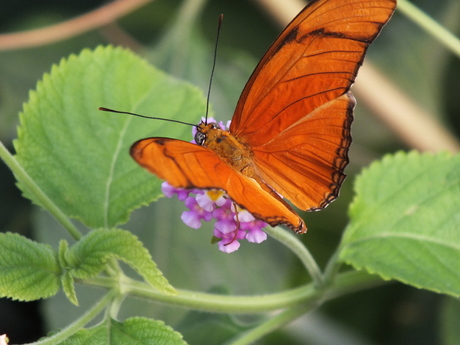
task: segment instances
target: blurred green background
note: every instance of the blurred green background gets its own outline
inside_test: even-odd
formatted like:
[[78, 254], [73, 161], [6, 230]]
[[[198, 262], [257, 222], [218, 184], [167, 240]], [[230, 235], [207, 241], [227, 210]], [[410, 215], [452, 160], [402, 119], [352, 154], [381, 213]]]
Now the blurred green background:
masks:
[[[228, 1], [210, 0], [206, 2], [189, 1], [185, 11], [183, 0], [156, 0], [120, 18], [117, 23], [61, 41], [42, 46], [0, 51], [0, 139], [11, 150], [22, 105], [28, 98], [28, 92], [47, 71], [62, 58], [102, 44], [126, 45], [162, 69], [197, 85], [206, 91], [209, 81], [217, 19], [220, 12], [225, 15], [211, 100], [213, 112], [218, 120], [229, 119], [243, 86], [258, 61], [279, 32], [281, 28], [258, 3], [239, 0]], [[180, 215], [186, 207], [172, 199], [160, 199], [157, 203], [134, 212], [131, 221], [122, 227], [131, 230], [142, 239], [162, 271], [174, 286], [185, 289], [236, 294], [259, 294], [279, 291], [309, 281], [303, 268], [293, 255], [272, 239], [260, 245], [243, 243], [239, 251], [230, 255], [219, 252], [216, 245], [210, 245], [211, 227], [192, 231], [180, 222]], [[380, 288], [355, 294], [330, 302], [311, 314], [263, 339], [259, 344], [447, 344], [442, 337], [442, 322], [448, 297], [393, 283]], [[458, 135], [460, 131], [460, 60], [401, 14], [397, 12], [390, 23], [370, 49], [367, 57], [413, 101]], [[319, 263], [323, 267], [339, 242], [342, 231], [347, 223], [347, 208], [352, 198], [353, 176], [363, 168], [386, 153], [411, 149], [361, 102], [358, 96], [348, 176], [339, 199], [324, 211], [304, 215], [310, 231], [302, 238]], [[0, 334], [7, 333], [14, 343], [32, 342], [52, 330], [64, 327], [82, 313], [102, 292], [89, 287], [80, 287], [77, 291], [81, 307], [74, 307], [61, 294], [44, 302], [22, 303], [0, 298]], [[230, 317], [189, 311], [129, 298], [121, 310], [121, 319], [138, 314], [159, 319], [181, 332], [190, 344], [219, 344], [232, 335], [257, 321], [258, 317]], [[0, 164], [0, 231], [13, 231], [57, 247], [58, 240], [65, 237], [72, 243], [60, 225], [21, 196], [7, 167]], [[9, 1], [1, 0], [0, 5], [0, 34], [39, 28], [65, 21], [95, 9], [106, 1], [75, 0], [70, 3], [56, 0], [37, 1], [27, 0]], [[458, 35], [460, 31], [460, 3], [456, 0], [414, 0], [415, 4]], [[155, 136], [155, 123], [149, 123]]]

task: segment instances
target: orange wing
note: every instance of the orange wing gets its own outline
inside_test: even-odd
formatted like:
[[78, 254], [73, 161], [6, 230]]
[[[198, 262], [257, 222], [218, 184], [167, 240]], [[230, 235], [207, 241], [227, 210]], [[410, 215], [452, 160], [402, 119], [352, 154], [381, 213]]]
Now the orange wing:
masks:
[[254, 153], [254, 161], [263, 180], [281, 194], [303, 210], [314, 210], [323, 208], [336, 198], [341, 184], [345, 178], [344, 169], [348, 162], [347, 152], [351, 142], [350, 130], [354, 100], [349, 90], [362, 63], [366, 51], [396, 8], [396, 0], [312, 0], [284, 30], [269, 49], [256, 68], [240, 96], [229, 131], [240, 141], [250, 147]]
[[348, 91], [354, 81], [367, 49], [391, 16], [396, 6], [396, 0], [313, 0], [299, 13], [274, 42], [257, 66], [245, 87], [237, 104], [230, 128], [231, 133], [254, 148], [267, 143], [279, 134], [323, 104], [340, 96]]
[[[351, 141], [350, 129], [355, 101], [349, 90], [354, 80], [367, 48], [391, 16], [396, 6], [396, 0], [313, 0], [285, 29], [270, 48], [256, 68], [244, 89], [237, 105], [230, 129], [237, 141], [248, 149], [255, 176], [264, 186], [265, 190], [254, 180], [245, 176], [237, 169], [227, 164], [213, 150], [182, 141], [164, 138], [151, 138], [138, 141], [131, 147], [131, 154], [136, 161], [153, 173], [178, 188], [222, 189], [239, 205], [271, 225], [285, 224], [296, 232], [306, 232], [306, 227], [300, 217], [284, 203], [266, 191], [270, 191], [266, 184], [304, 210], [313, 210], [322, 208], [336, 198], [341, 184], [345, 177], [343, 171], [348, 162], [347, 152]], [[235, 146], [229, 156], [223, 158], [234, 159]]]
[[221, 189], [226, 191], [233, 201], [250, 212], [256, 218], [262, 220], [273, 226], [284, 224], [296, 232], [306, 232], [306, 226], [296, 213], [288, 209], [280, 202], [265, 191], [252, 179], [238, 173], [218, 157], [213, 151], [198, 145], [179, 140], [166, 138], [146, 138], [138, 141], [131, 146], [131, 155], [140, 165], [177, 188]]
[[298, 122], [279, 134], [270, 142], [254, 149], [254, 162], [262, 179], [275, 190], [301, 209], [311, 211], [323, 208], [337, 197], [342, 183], [346, 176], [343, 171], [348, 162], [347, 152], [351, 141], [350, 126], [353, 119], [352, 113], [355, 103], [354, 96], [350, 92], [323, 105]]

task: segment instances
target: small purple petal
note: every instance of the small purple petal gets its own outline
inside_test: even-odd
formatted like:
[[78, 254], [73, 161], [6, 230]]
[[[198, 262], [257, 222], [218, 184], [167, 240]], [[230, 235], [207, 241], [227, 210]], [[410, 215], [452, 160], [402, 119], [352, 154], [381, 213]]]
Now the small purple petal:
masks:
[[161, 185], [161, 189], [163, 193], [166, 197], [170, 198], [176, 193], [176, 189], [167, 182], [163, 182]]
[[195, 198], [189, 196], [185, 201], [185, 205], [191, 211], [183, 211], [181, 218], [184, 223], [190, 227], [197, 229], [201, 227], [201, 220], [210, 221], [212, 218], [212, 213], [205, 210], [199, 206]]
[[193, 211], [184, 211], [181, 216], [181, 220], [188, 226], [195, 229], [199, 229], [201, 226], [201, 220], [197, 213]]
[[197, 203], [195, 198], [193, 197], [188, 197], [185, 201], [185, 206], [191, 210], [193, 210], [197, 207]]
[[205, 194], [200, 194], [196, 196], [196, 200], [199, 206], [206, 210], [206, 211], [211, 212], [214, 210], [215, 206], [214, 202], [209, 197], [207, 193], [203, 193]]
[[246, 238], [249, 242], [256, 243], [260, 243], [266, 240], [267, 239], [267, 235], [265, 232], [258, 228], [253, 228], [252, 230], [248, 231], [247, 235], [246, 233]]
[[234, 212], [234, 202], [230, 199], [228, 197], [224, 198], [225, 202], [219, 206], [223, 209], [231, 211], [233, 214]]
[[215, 228], [225, 234], [233, 232], [237, 227], [236, 222], [232, 220], [220, 220], [215, 222]]
[[212, 212], [204, 212], [202, 215], [202, 219], [206, 221], [207, 222], [211, 221], [213, 217]]
[[236, 237], [234, 231], [230, 233], [225, 234], [216, 229], [214, 229], [214, 236], [218, 238], [221, 238], [222, 240], [218, 242], [219, 251], [220, 250], [226, 253], [230, 253], [236, 251], [240, 247], [240, 243], [236, 240], [240, 239], [244, 239], [245, 235], [245, 231], [237, 230]]
[[221, 207], [225, 205], [228, 199], [225, 198], [225, 193], [223, 196], [216, 200], [215, 199], [215, 204], [219, 207]]
[[251, 213], [246, 210], [245, 210], [238, 212], [238, 219], [241, 223], [246, 222], [251, 222], [255, 220], [255, 219]]
[[224, 207], [218, 208], [213, 211], [213, 217], [217, 220], [215, 224], [215, 228], [221, 232], [225, 234], [232, 232], [237, 228], [237, 224], [234, 218], [234, 214], [231, 210], [229, 206], [228, 207]]
[[209, 200], [213, 202], [218, 206], [223, 206], [227, 201], [226, 194], [224, 191], [220, 190], [213, 189], [211, 190], [207, 190], [205, 194], [208, 196]]
[[222, 130], [226, 130], [227, 129], [223, 121], [220, 121], [217, 123]]
[[246, 222], [242, 222], [240, 227], [241, 229], [242, 230], [251, 231], [254, 229], [263, 229], [263, 228], [268, 226], [268, 224], [262, 221], [258, 220], [252, 220], [254, 221]]
[[163, 182], [161, 186], [161, 189], [163, 193], [166, 197], [170, 198], [175, 194], [177, 194], [177, 196], [180, 201], [184, 201], [189, 196], [190, 192], [189, 190], [184, 189], [180, 188], [176, 188], [172, 186], [167, 182]]
[[229, 244], [225, 244], [221, 242], [223, 241], [218, 242], [218, 247], [220, 251], [227, 253], [231, 253], [239, 249], [240, 245], [240, 243], [236, 240], [235, 240]]
[[240, 229], [248, 231], [246, 235], [246, 239], [250, 242], [255, 243], [260, 243], [266, 240], [267, 239], [267, 235], [262, 229], [268, 225], [264, 222], [259, 220], [254, 220], [250, 222], [244, 222], [240, 224]]
[[234, 213], [231, 209], [231, 201], [230, 203], [226, 202], [225, 204], [220, 207], [215, 209], [213, 212], [213, 214], [214, 218], [219, 219], [227, 219], [233, 217]]
[[234, 240], [243, 239], [245, 238], [246, 234], [246, 232], [238, 229], [235, 237], [235, 231], [234, 231], [230, 233], [224, 233], [218, 230], [219, 229], [214, 229], [213, 234], [215, 237], [220, 238], [225, 242], [223, 243], [229, 243]]
[[189, 196], [189, 191], [184, 189], [180, 189], [182, 190], [178, 190], [177, 194], [178, 200], [182, 201], [186, 200]]

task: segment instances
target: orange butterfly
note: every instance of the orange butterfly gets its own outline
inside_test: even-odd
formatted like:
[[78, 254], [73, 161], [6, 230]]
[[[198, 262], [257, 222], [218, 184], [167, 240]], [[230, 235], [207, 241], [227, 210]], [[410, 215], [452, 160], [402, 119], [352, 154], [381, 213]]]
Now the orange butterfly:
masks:
[[343, 171], [348, 163], [348, 151], [351, 141], [350, 128], [353, 118], [354, 98], [349, 90], [354, 81], [367, 49], [395, 10], [397, 0], [313, 0], [299, 13], [274, 42], [259, 63], [246, 85], [237, 104], [229, 130], [223, 130], [215, 123], [203, 122], [197, 125], [196, 144], [174, 139], [156, 137], [139, 140], [131, 146], [131, 155], [139, 164], [177, 188], [223, 189], [235, 203], [247, 210], [256, 218], [275, 226], [283, 223], [297, 233], [304, 233], [307, 229], [303, 220], [280, 195], [288, 199], [297, 207], [306, 211], [320, 210], [337, 198], [340, 187], [346, 176]]

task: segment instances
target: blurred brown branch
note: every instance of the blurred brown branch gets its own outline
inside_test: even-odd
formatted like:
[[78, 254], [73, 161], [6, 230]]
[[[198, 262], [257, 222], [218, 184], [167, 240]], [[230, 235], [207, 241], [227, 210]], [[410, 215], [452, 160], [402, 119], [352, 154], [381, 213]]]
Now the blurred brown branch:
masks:
[[0, 35], [0, 50], [12, 50], [28, 48], [44, 45], [63, 40], [86, 32], [104, 26], [146, 4], [153, 0], [116, 0], [104, 6], [80, 16], [58, 24], [38, 29], [20, 32], [5, 34]]
[[[460, 152], [460, 143], [434, 116], [428, 113], [412, 100], [390, 80], [381, 73], [367, 60], [360, 71], [353, 90], [361, 100], [395, 132], [405, 143], [418, 150], [436, 152], [446, 150], [452, 152]], [[299, 0], [257, 0], [261, 7], [266, 11], [283, 27], [305, 6], [306, 2]]]

